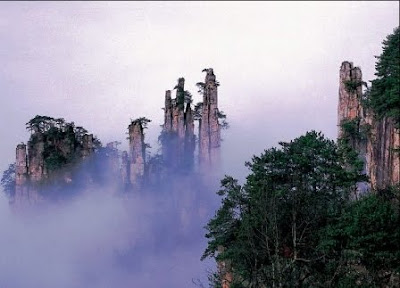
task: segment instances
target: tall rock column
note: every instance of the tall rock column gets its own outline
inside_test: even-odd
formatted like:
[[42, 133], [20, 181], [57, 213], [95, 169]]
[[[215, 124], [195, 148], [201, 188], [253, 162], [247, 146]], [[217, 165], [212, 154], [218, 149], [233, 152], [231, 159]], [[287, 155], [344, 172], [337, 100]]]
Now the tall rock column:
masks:
[[343, 132], [341, 127], [341, 123], [345, 120], [361, 119], [363, 113], [362, 108], [360, 101], [362, 94], [362, 73], [360, 67], [354, 67], [352, 62], [346, 61], [342, 63], [340, 70], [339, 91], [338, 118], [339, 133], [339, 138], [343, 137]]
[[171, 131], [172, 129], [172, 106], [171, 91], [169, 90], [167, 90], [165, 95], [165, 99], [164, 118], [164, 126], [163, 128], [167, 131]]
[[[185, 79], [183, 78], [179, 78], [178, 80], [178, 84], [176, 87], [176, 104], [174, 108], [175, 112], [174, 113], [174, 121], [176, 116], [177, 120], [173, 122], [176, 123], [176, 127], [173, 127], [175, 132], [176, 130], [179, 138], [180, 140], [184, 139], [185, 135], [185, 119], [184, 106], [185, 102], [184, 97], [184, 87]], [[183, 147], [179, 147], [182, 149], [179, 149], [181, 152]], [[180, 141], [181, 144], [184, 141]]]
[[191, 108], [190, 104], [187, 104], [185, 114], [185, 126], [184, 159], [184, 166], [186, 169], [190, 169], [193, 167], [194, 163], [195, 140], [194, 127], [194, 121], [193, 112]]
[[93, 134], [84, 134], [82, 138], [82, 145], [81, 156], [83, 159], [89, 156], [93, 153], [94, 148], [93, 147]]
[[14, 200], [17, 205], [21, 203], [23, 201], [28, 198], [28, 188], [27, 184], [28, 178], [28, 171], [27, 158], [26, 145], [24, 144], [18, 144], [16, 150], [16, 160], [15, 183], [16, 184], [15, 191], [15, 198]]
[[42, 133], [35, 131], [28, 142], [28, 153], [29, 177], [33, 183], [39, 182], [43, 178], [44, 172], [44, 160], [43, 156], [44, 148], [44, 138]]
[[204, 86], [203, 103], [200, 129], [199, 133], [200, 137], [199, 152], [199, 159], [200, 165], [206, 168], [208, 167], [212, 167], [219, 163], [220, 132], [220, 128], [218, 120], [218, 95], [216, 78], [211, 68], [207, 70]]
[[32, 203], [35, 203], [39, 201], [41, 197], [39, 195], [39, 189], [38, 185], [43, 179], [46, 175], [46, 173], [43, 154], [44, 150], [44, 138], [43, 134], [39, 131], [35, 129], [33, 134], [28, 142], [27, 148], [28, 156], [28, 176], [30, 181], [28, 189], [28, 196], [26, 199]]
[[[360, 132], [366, 124], [364, 114], [364, 110], [361, 104], [362, 92], [362, 73], [360, 67], [354, 67], [352, 62], [344, 61], [341, 66], [340, 70], [339, 89], [338, 116], [338, 139], [346, 142], [352, 149], [358, 153], [358, 158], [363, 161], [364, 166], [362, 173], [367, 175], [366, 146], [366, 141], [364, 137], [360, 137]], [[369, 186], [366, 182], [360, 182], [352, 193], [354, 193], [353, 197], [356, 199], [362, 194], [368, 190]]]
[[144, 175], [145, 163], [145, 147], [143, 129], [142, 125], [139, 121], [130, 123], [128, 128], [129, 132], [129, 139], [130, 173], [130, 183], [134, 186], [138, 186], [140, 179]]
[[130, 170], [129, 164], [129, 160], [127, 151], [123, 151], [122, 153], [121, 160], [121, 181], [124, 189], [128, 189], [126, 188], [129, 187], [130, 179], [130, 174], [129, 170]]

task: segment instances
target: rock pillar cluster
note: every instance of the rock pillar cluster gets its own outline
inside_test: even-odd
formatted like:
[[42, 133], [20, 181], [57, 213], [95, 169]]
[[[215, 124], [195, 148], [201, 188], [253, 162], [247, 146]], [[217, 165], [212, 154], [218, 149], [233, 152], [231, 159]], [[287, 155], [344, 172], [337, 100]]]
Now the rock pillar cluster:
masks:
[[364, 161], [365, 167], [365, 171], [370, 181], [369, 186], [373, 189], [383, 189], [400, 183], [400, 154], [397, 150], [400, 146], [400, 130], [395, 128], [394, 121], [390, 117], [377, 118], [371, 108], [362, 107], [362, 76], [361, 69], [353, 66], [353, 63], [346, 61], [341, 64], [340, 72], [339, 95], [338, 114], [339, 130], [338, 137], [341, 138], [345, 137], [345, 126], [347, 126], [351, 147], [357, 151], [360, 157]]
[[190, 103], [187, 99], [188, 93], [184, 89], [184, 78], [179, 78], [176, 88], [176, 99], [171, 99], [171, 91], [167, 90], [165, 95], [164, 122], [162, 135], [161, 139], [163, 151], [164, 160], [167, 166], [175, 170], [178, 169], [191, 169], [193, 165], [194, 152], [195, 148], [194, 122], [193, 113]]
[[199, 126], [199, 162], [202, 167], [213, 167], [219, 163], [220, 132], [220, 128], [218, 120], [218, 95], [216, 78], [213, 72], [213, 69], [210, 68], [206, 70], [207, 73], [205, 78], [203, 96], [203, 101], [201, 119]]
[[[67, 161], [75, 153], [82, 158], [88, 157], [93, 151], [93, 135], [83, 134], [81, 145], [75, 147], [75, 134], [72, 127], [67, 127], [65, 132], [59, 132], [59, 135], [64, 135], [60, 138], [53, 138], [48, 131], [43, 132], [34, 127], [33, 132], [27, 144], [19, 144], [16, 148], [16, 170], [15, 193], [14, 202], [17, 206], [30, 203], [31, 205], [38, 202], [42, 199], [40, 192], [42, 188], [41, 183], [44, 179], [54, 180], [52, 172], [55, 168], [51, 166], [57, 161]], [[65, 170], [63, 175], [56, 175], [61, 178], [66, 182], [70, 182], [69, 171]], [[56, 153], [53, 151], [57, 148]], [[49, 151], [53, 152], [51, 155]]]

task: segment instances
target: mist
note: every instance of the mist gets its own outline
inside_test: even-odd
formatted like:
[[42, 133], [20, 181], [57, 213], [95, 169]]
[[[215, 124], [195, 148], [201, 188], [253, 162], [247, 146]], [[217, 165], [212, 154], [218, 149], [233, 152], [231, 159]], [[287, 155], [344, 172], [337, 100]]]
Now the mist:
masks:
[[[143, 188], [141, 192], [125, 193], [117, 190], [115, 183], [111, 181], [105, 185], [92, 185], [91, 189], [86, 186], [77, 193], [63, 189], [62, 195], [73, 195], [57, 201], [48, 201], [16, 211], [14, 206], [9, 206], [3, 194], [0, 203], [0, 226], [2, 237], [0, 237], [0, 287], [40, 287], [44, 288], [57, 287], [63, 288], [78, 287], [199, 287], [198, 283], [207, 284], [207, 274], [215, 269], [215, 264], [210, 261], [201, 262], [200, 258], [206, 246], [204, 226], [215, 211], [218, 201], [215, 196], [215, 192], [218, 187], [215, 177], [201, 176], [210, 179], [206, 186], [198, 175], [190, 175], [174, 175], [161, 187]], [[53, 193], [58, 191], [47, 191], [44, 193]]]

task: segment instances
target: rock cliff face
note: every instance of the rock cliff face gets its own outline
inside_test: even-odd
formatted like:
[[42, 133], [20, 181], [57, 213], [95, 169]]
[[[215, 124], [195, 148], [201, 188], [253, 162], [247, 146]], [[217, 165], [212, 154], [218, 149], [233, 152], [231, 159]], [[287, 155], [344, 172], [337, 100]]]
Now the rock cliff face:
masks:
[[371, 129], [366, 148], [366, 169], [371, 181], [371, 185], [373, 189], [384, 189], [390, 186], [398, 185], [400, 182], [400, 151], [398, 150], [400, 146], [400, 130], [395, 128], [393, 119], [385, 117], [382, 119], [376, 120], [371, 117], [367, 118], [367, 119], [371, 126]]
[[339, 130], [338, 137], [341, 138], [348, 136], [350, 141], [350, 145], [358, 152], [359, 156], [364, 162], [364, 171], [370, 179], [370, 188], [375, 189], [383, 189], [400, 183], [400, 153], [395, 151], [400, 147], [400, 130], [395, 128], [393, 119], [386, 117], [380, 119], [375, 116], [371, 108], [365, 108], [362, 104], [362, 76], [361, 69], [353, 66], [353, 63], [346, 61], [341, 64], [340, 72], [338, 118]]
[[216, 78], [213, 72], [213, 69], [206, 69], [206, 75], [204, 84], [203, 99], [201, 118], [199, 122], [199, 162], [201, 166], [206, 168], [213, 167], [219, 162], [220, 133], [220, 126], [218, 120], [218, 95]]

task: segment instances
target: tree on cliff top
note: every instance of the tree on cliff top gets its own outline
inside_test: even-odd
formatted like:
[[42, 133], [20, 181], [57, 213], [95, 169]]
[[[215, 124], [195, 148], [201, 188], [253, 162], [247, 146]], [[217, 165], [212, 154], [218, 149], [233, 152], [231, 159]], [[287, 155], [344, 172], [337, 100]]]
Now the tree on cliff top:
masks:
[[137, 125], [139, 124], [142, 128], [143, 129], [147, 129], [147, 124], [151, 122], [151, 120], [145, 117], [141, 117], [133, 120], [131, 118], [131, 125]]
[[400, 124], [400, 26], [394, 29], [393, 34], [388, 35], [386, 39], [382, 42], [383, 46], [383, 51], [380, 56], [376, 56], [377, 60], [375, 67], [377, 79], [373, 80], [371, 90], [368, 99], [373, 110], [378, 117], [388, 116], [393, 118], [398, 128]]

